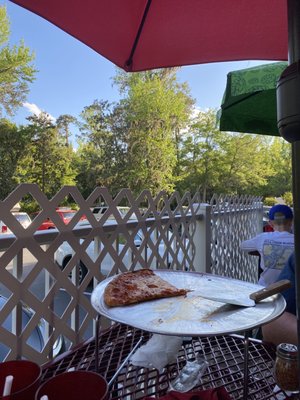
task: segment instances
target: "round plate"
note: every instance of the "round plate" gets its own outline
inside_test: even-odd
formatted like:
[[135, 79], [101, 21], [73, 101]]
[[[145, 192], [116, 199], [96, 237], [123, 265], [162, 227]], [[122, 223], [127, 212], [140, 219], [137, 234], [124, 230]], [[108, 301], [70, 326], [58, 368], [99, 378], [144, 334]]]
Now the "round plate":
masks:
[[134, 305], [118, 307], [108, 307], [104, 302], [104, 291], [106, 286], [114, 277], [108, 278], [101, 282], [94, 290], [91, 297], [92, 305], [98, 313], [114, 321], [122, 323], [147, 331], [160, 334], [183, 336], [207, 336], [246, 331], [270, 322], [280, 316], [284, 311], [286, 303], [282, 295], [274, 295], [251, 307], [236, 306], [206, 299], [200, 296], [201, 287], [205, 288], [213, 280], [215, 290], [221, 293], [225, 290], [234, 290], [238, 293], [251, 293], [263, 288], [259, 285], [215, 275], [192, 272], [155, 270], [156, 274], [176, 287], [195, 290], [184, 296], [162, 299], [144, 302]]

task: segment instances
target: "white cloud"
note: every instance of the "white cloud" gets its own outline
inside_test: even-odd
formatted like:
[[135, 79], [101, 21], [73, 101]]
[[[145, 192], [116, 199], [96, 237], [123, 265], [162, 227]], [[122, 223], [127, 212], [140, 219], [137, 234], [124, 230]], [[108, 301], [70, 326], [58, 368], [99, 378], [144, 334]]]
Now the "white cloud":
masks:
[[192, 110], [192, 117], [197, 117], [199, 113], [203, 112], [205, 113], [209, 111], [211, 109], [208, 107], [204, 107], [194, 106]]
[[[22, 104], [30, 113], [37, 116], [41, 113], [44, 112], [35, 104], [26, 102]], [[56, 120], [56, 118], [51, 115], [48, 113], [47, 113], [51, 122], [55, 122]]]

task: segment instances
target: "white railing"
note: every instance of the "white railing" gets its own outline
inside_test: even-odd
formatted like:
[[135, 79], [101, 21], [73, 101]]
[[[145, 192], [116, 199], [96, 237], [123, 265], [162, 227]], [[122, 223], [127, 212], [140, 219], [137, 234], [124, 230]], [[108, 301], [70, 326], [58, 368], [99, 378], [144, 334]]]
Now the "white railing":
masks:
[[[113, 199], [105, 188], [96, 188], [88, 199], [83, 199], [76, 187], [64, 187], [53, 199], [47, 200], [36, 185], [20, 185], [1, 205], [0, 216], [15, 235], [0, 235], [1, 295], [5, 297], [0, 310], [0, 326], [2, 351], [7, 359], [26, 358], [43, 364], [53, 357], [54, 343], [63, 337], [67, 348], [75, 346], [93, 334], [96, 314], [90, 303], [90, 294], [93, 287], [108, 276], [138, 268], [164, 268], [189, 270], [225, 274], [229, 271], [233, 278], [241, 270], [247, 270], [240, 264], [235, 266], [231, 258], [233, 254], [241, 254], [240, 259], [248, 269], [241, 278], [253, 281], [257, 279], [256, 262], [239, 251], [238, 240], [249, 232], [250, 227], [254, 233], [258, 226], [254, 226], [253, 220], [259, 221], [261, 207], [254, 198], [244, 199], [225, 213], [223, 208], [218, 209], [216, 199], [210, 204], [202, 204], [199, 195], [192, 197], [188, 194], [181, 198], [176, 192], [171, 196], [161, 193], [153, 199], [147, 190], [141, 194], [138, 199], [134, 199], [130, 191], [123, 190]], [[10, 212], [15, 204], [29, 194], [39, 203], [42, 210], [27, 229], [18, 224]], [[78, 213], [66, 226], [57, 215], [55, 209], [70, 194], [79, 207]], [[235, 229], [241, 230], [238, 218], [248, 222], [248, 228], [239, 233], [239, 239], [235, 240], [228, 232], [221, 232], [220, 226], [227, 227], [231, 232], [235, 232], [230, 221], [230, 214], [235, 220]], [[98, 221], [90, 209], [100, 198], [108, 207], [108, 212]], [[71, 250], [68, 262], [60, 268], [57, 262], [57, 251], [67, 244]], [[44, 346], [38, 349], [32, 342], [32, 335], [42, 323]], [[42, 231], [36, 230], [47, 217], [51, 218], [57, 229]], [[131, 208], [127, 215], [120, 215], [116, 207], [125, 202]], [[79, 219], [84, 213], [89, 224], [81, 226]], [[221, 253], [215, 253], [219, 243], [226, 243]], [[31, 318], [24, 319], [24, 307]], [[84, 265], [86, 274], [84, 278], [80, 272]], [[254, 272], [248, 272], [250, 263]], [[112, 212], [114, 219], [108, 217]], [[133, 214], [137, 219], [130, 219]]]

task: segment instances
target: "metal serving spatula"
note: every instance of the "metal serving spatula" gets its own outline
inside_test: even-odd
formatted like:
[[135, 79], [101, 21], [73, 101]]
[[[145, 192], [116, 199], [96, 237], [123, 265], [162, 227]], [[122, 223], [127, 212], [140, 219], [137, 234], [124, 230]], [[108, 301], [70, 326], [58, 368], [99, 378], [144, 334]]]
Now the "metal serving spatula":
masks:
[[197, 290], [194, 292], [200, 295], [200, 296], [210, 300], [241, 306], [248, 307], [252, 307], [256, 305], [256, 303], [268, 297], [281, 292], [291, 287], [291, 282], [288, 280], [281, 280], [251, 294], [247, 293], [244, 294], [239, 291], [233, 289], [232, 291], [224, 289], [224, 291], [221, 290], [217, 291], [212, 289], [216, 289], [212, 285], [210, 288], [210, 281], [206, 282], [206, 287], [203, 289]]

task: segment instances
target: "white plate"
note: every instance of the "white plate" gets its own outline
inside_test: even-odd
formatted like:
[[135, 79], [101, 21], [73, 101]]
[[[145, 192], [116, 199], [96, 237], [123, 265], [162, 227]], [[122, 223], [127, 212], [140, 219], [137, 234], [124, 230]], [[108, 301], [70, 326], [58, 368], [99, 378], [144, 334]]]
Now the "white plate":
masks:
[[[184, 336], [207, 336], [245, 331], [265, 324], [279, 317], [284, 311], [286, 303], [282, 295], [275, 295], [264, 300], [253, 307], [240, 307], [205, 299], [198, 294], [192, 292], [185, 296], [149, 301], [134, 305], [119, 307], [109, 307], [105, 304], [103, 295], [105, 287], [114, 278], [112, 277], [101, 282], [94, 290], [91, 297], [91, 303], [98, 313], [114, 321], [122, 323], [150, 332], [162, 334]], [[247, 291], [251, 293], [263, 288], [259, 285], [215, 275], [191, 272], [155, 270], [155, 273], [178, 288], [192, 289], [196, 291], [213, 280], [216, 290], [222, 291], [232, 289], [238, 293]]]

